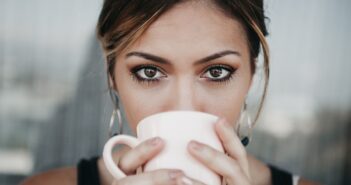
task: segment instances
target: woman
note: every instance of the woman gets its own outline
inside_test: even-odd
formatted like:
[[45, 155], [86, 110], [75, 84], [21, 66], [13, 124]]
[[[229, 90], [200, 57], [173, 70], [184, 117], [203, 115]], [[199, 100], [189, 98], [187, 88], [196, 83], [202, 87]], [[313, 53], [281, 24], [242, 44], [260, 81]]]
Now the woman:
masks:
[[[116, 95], [124, 109], [130, 127], [134, 133], [138, 122], [145, 117], [160, 112], [175, 110], [191, 110], [205, 112], [222, 117], [217, 123], [215, 129], [224, 146], [226, 155], [196, 141], [189, 143], [188, 151], [197, 159], [209, 168], [222, 176], [227, 185], [261, 184], [310, 184], [306, 180], [294, 178], [289, 173], [270, 167], [248, 155], [243, 144], [248, 144], [248, 137], [241, 141], [233, 130], [237, 125], [245, 110], [245, 100], [251, 85], [252, 79], [256, 68], [257, 58], [262, 47], [264, 57], [265, 77], [266, 81], [262, 101], [257, 103], [261, 106], [265, 95], [269, 73], [268, 47], [265, 38], [267, 34], [264, 19], [263, 2], [259, 0], [219, 0], [215, 1], [205, 0], [182, 1], [178, 0], [136, 0], [132, 1], [114, 0], [105, 0], [97, 27], [98, 37], [104, 50], [107, 61], [109, 81], [112, 94]], [[188, 178], [182, 171], [174, 169], [165, 169], [142, 173], [136, 173], [137, 168], [141, 166], [159, 153], [162, 149], [164, 144], [161, 138], [154, 138], [142, 143], [134, 149], [124, 148], [115, 153], [115, 162], [128, 176], [122, 179], [113, 179], [106, 169], [100, 157], [87, 161], [82, 161], [77, 168], [66, 168], [44, 173], [28, 180], [23, 184], [99, 184], [104, 185], [119, 184], [203, 184], [207, 183]], [[116, 107], [120, 106], [116, 100]], [[253, 123], [247, 122], [249, 126]]]

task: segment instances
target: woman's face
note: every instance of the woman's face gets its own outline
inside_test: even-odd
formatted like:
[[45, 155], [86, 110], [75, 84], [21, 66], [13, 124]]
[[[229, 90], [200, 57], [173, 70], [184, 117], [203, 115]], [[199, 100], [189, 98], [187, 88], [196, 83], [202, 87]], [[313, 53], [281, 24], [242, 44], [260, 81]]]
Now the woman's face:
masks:
[[114, 76], [117, 90], [131, 128], [134, 132], [139, 121], [145, 117], [156, 113], [173, 110], [188, 110], [205, 112], [226, 118], [229, 122], [234, 124], [238, 117], [251, 83], [250, 61], [249, 50], [245, 32], [241, 24], [237, 21], [225, 15], [221, 12], [203, 3], [187, 2], [176, 6], [164, 14], [150, 26], [140, 39], [127, 50], [118, 55]]

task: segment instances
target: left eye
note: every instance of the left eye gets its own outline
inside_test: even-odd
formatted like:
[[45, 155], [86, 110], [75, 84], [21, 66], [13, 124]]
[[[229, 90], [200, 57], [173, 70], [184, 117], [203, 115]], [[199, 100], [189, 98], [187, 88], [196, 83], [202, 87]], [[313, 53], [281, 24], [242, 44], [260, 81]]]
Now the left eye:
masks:
[[153, 80], [161, 78], [165, 76], [162, 72], [161, 72], [155, 67], [151, 67], [151, 66], [149, 67], [144, 67], [137, 70], [136, 69], [135, 75], [136, 73], [137, 77], [143, 80]]
[[230, 69], [224, 68], [225, 67], [215, 66], [217, 67], [212, 67], [207, 70], [201, 77], [203, 78], [207, 78], [211, 80], [220, 80], [229, 78], [231, 74], [232, 73]]

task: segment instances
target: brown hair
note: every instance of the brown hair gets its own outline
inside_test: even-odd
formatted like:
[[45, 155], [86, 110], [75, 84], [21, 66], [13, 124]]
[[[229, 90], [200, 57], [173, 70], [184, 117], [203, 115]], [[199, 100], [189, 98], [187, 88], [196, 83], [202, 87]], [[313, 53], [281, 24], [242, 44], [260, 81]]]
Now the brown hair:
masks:
[[[100, 15], [97, 26], [97, 36], [105, 53], [108, 65], [107, 70], [113, 81], [114, 68], [117, 54], [126, 49], [136, 41], [158, 17], [178, 3], [184, 2], [187, 0], [105, 0]], [[221, 9], [225, 14], [230, 16], [241, 22], [247, 34], [248, 43], [250, 48], [250, 52], [252, 71], [251, 69], [253, 75], [255, 71], [255, 62], [260, 52], [260, 46], [263, 49], [265, 80], [264, 90], [257, 114], [254, 120], [256, 122], [261, 111], [267, 91], [269, 75], [269, 49], [265, 37], [268, 34], [265, 23], [265, 18], [263, 4], [263, 0], [212, 0], [211, 2]]]

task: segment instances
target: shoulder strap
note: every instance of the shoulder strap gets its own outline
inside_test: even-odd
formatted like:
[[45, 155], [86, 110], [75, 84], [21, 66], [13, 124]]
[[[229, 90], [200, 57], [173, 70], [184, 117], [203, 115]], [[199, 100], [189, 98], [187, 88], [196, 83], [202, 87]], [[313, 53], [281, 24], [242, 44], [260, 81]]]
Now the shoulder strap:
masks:
[[89, 160], [83, 159], [78, 163], [78, 169], [77, 167], [78, 173], [78, 180], [77, 184], [80, 185], [100, 185], [100, 182], [98, 168], [97, 163], [98, 157], [94, 157]]
[[271, 172], [272, 180], [272, 184], [275, 185], [293, 185], [293, 179], [292, 174], [286, 171], [280, 169], [276, 167], [269, 165], [270, 170]]

